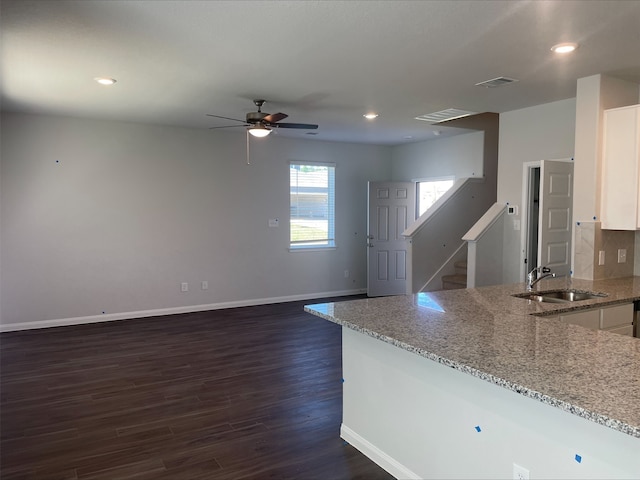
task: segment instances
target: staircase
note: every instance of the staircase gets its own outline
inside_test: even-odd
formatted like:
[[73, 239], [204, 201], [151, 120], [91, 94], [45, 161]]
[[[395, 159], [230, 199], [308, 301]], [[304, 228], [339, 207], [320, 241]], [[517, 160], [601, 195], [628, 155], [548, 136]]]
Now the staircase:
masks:
[[465, 260], [463, 261], [458, 261], [454, 263], [455, 270], [455, 274], [451, 275], [444, 275], [441, 280], [442, 280], [442, 286], [443, 290], [459, 289], [463, 289], [467, 287], [467, 261]]

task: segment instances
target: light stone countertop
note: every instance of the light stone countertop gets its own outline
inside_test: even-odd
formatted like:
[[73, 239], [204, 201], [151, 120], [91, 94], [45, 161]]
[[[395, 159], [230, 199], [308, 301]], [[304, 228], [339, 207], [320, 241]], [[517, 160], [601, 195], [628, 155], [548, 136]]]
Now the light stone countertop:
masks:
[[304, 307], [307, 312], [381, 340], [445, 365], [640, 439], [640, 339], [563, 323], [551, 316], [563, 312], [640, 301], [640, 276], [596, 281], [569, 279], [542, 280], [534, 288], [540, 291], [567, 288], [606, 293], [607, 297], [563, 304], [535, 302], [510, 296], [525, 291], [525, 283], [458, 290], [452, 290], [309, 305]]

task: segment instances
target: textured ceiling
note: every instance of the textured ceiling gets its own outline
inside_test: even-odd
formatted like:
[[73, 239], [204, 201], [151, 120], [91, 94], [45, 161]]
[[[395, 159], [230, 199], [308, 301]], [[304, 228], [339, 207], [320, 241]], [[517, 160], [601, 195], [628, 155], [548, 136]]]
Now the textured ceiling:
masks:
[[[305, 131], [280, 130], [282, 136], [393, 145], [432, 138], [434, 129], [446, 136], [457, 131], [415, 120], [416, 116], [449, 108], [499, 113], [576, 96], [576, 79], [600, 73], [640, 82], [640, 1], [479, 1], [186, 1], [120, 0], [62, 1], [2, 0], [0, 8], [2, 106], [4, 110], [110, 119], [206, 129], [232, 123], [204, 115], [208, 113], [241, 119], [254, 108], [252, 98], [268, 99], [263, 111], [288, 113], [287, 122], [318, 123], [317, 136], [308, 137]], [[552, 45], [564, 41], [580, 42], [580, 48], [572, 55], [560, 57], [549, 52]], [[491, 90], [474, 84], [500, 76], [515, 78], [520, 81]], [[101, 87], [92, 80], [97, 76], [112, 76], [119, 82], [111, 87]], [[362, 116], [369, 109], [381, 114], [375, 121], [365, 121]], [[242, 127], [219, 131], [242, 133]]]

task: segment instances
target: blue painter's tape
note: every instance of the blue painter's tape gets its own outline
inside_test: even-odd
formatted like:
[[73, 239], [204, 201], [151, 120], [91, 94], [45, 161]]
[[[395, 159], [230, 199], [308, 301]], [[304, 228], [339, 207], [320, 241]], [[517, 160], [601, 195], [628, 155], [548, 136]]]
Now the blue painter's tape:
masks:
[[480, 426], [476, 426], [474, 427], [477, 432], [481, 432], [481, 428]]
[[577, 463], [581, 463], [582, 459], [582, 457], [578, 454], [575, 455], [575, 460]]

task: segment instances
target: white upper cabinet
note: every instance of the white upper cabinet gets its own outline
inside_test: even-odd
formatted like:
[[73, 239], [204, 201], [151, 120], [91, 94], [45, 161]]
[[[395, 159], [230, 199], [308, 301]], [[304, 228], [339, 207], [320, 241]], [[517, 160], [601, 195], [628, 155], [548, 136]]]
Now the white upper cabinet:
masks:
[[604, 110], [604, 146], [602, 170], [601, 219], [603, 229], [618, 230], [640, 230], [640, 105]]

